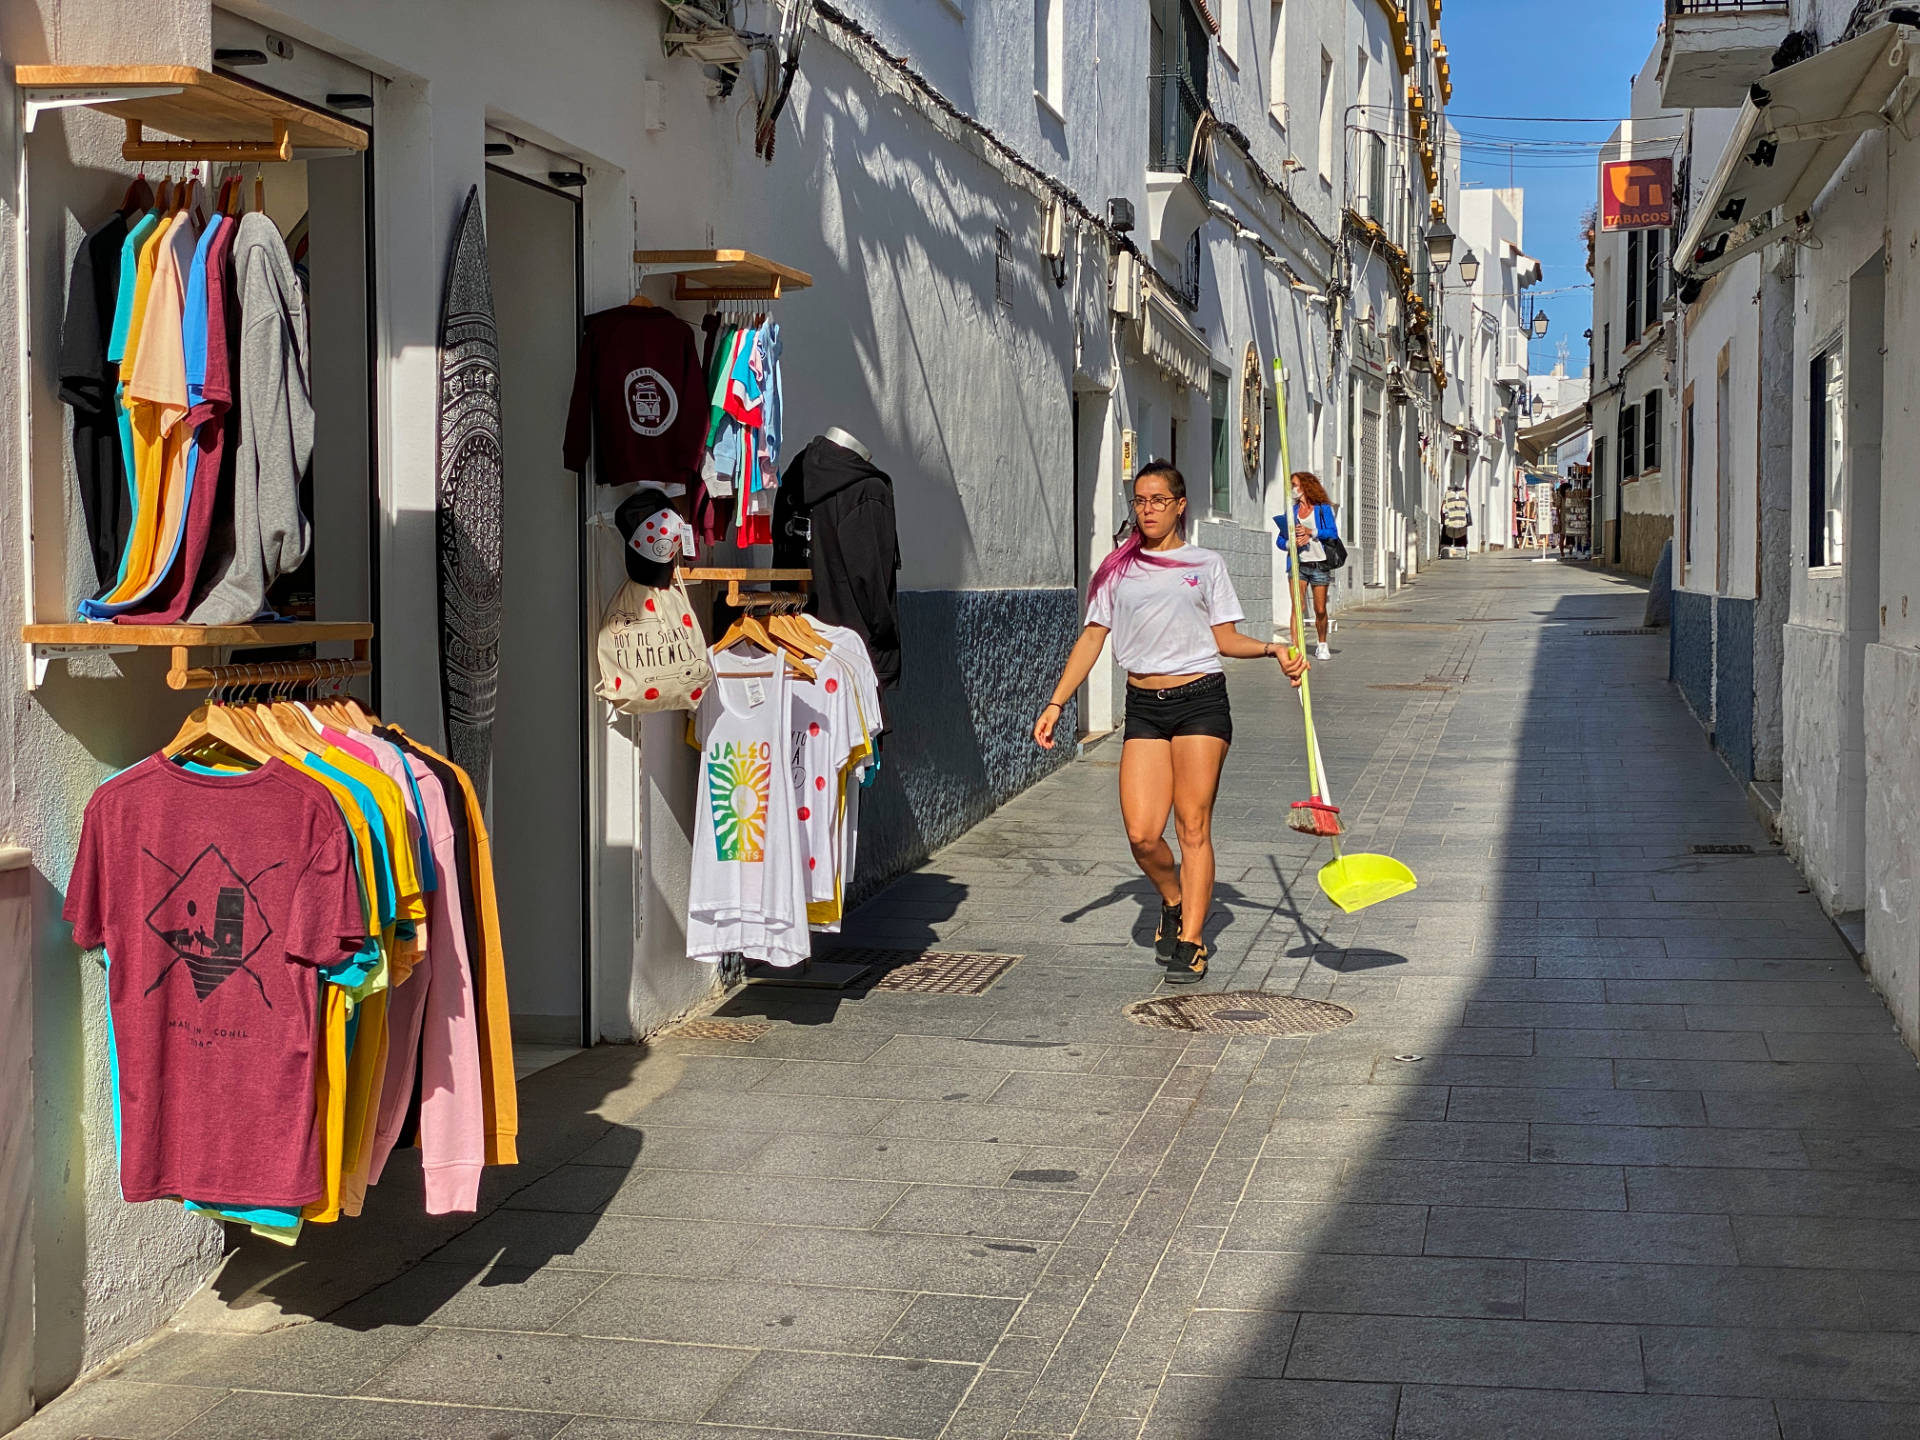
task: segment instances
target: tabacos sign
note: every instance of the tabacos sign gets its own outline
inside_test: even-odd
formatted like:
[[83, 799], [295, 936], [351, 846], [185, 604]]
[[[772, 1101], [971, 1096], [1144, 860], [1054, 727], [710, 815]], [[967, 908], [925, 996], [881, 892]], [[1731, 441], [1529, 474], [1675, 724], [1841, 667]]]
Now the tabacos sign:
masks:
[[1608, 232], [1671, 227], [1674, 221], [1673, 192], [1673, 165], [1671, 157], [1603, 163], [1601, 178], [1601, 229]]

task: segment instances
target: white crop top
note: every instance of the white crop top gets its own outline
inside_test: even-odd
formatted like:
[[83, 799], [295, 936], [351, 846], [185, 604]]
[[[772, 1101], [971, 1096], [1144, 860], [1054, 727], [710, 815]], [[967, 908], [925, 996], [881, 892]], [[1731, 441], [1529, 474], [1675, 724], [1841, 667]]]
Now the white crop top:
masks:
[[1155, 552], [1156, 558], [1177, 563], [1155, 564], [1143, 557], [1089, 602], [1086, 622], [1111, 629], [1115, 662], [1132, 675], [1184, 675], [1222, 673], [1223, 667], [1211, 626], [1241, 622], [1245, 617], [1220, 555], [1189, 544], [1175, 550]]

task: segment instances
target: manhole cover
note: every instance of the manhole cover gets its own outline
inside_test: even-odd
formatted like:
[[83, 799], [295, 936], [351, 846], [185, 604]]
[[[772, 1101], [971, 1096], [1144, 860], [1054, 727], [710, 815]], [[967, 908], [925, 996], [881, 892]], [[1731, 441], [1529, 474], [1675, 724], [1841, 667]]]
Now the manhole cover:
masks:
[[1754, 847], [1749, 844], [1694, 844], [1689, 846], [1689, 853], [1697, 855], [1755, 855]]
[[769, 1022], [703, 1018], [689, 1021], [673, 1030], [671, 1034], [677, 1038], [706, 1039], [742, 1043], [752, 1043], [767, 1033], [772, 1027]]
[[1589, 629], [1582, 631], [1584, 636], [1648, 636], [1660, 633], [1658, 629], [1651, 627], [1633, 627], [1627, 628]]
[[1128, 1005], [1125, 1012], [1129, 1019], [1144, 1026], [1193, 1033], [1278, 1035], [1306, 1035], [1335, 1030], [1354, 1021], [1353, 1012], [1331, 1003], [1257, 992], [1194, 994], [1161, 997]]
[[887, 967], [885, 973], [872, 985], [874, 990], [930, 994], [977, 996], [985, 993], [991, 985], [1023, 957], [1016, 955], [968, 952], [858, 950], [836, 952], [834, 956]]

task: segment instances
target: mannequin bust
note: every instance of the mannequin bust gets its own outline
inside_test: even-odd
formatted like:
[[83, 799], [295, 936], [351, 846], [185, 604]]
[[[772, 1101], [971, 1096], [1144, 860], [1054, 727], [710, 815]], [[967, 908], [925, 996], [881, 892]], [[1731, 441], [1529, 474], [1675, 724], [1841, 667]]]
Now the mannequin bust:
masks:
[[821, 437], [860, 457], [861, 461], [872, 462], [872, 451], [856, 437], [849, 432], [837, 426], [828, 426]]

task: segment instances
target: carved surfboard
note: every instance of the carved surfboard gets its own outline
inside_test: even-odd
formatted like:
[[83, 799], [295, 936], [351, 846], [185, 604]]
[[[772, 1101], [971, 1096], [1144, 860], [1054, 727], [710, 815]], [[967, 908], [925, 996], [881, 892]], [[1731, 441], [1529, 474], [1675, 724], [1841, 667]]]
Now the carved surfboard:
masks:
[[467, 771], [484, 803], [489, 794], [492, 734], [497, 695], [502, 595], [502, 449], [498, 343], [478, 186], [471, 187], [461, 215], [445, 286], [441, 319], [436, 523], [442, 693], [449, 756]]

